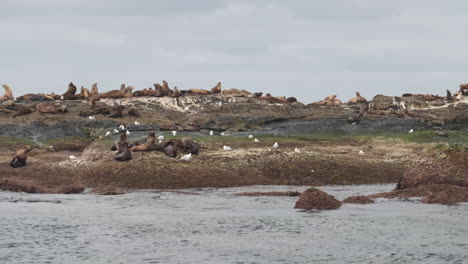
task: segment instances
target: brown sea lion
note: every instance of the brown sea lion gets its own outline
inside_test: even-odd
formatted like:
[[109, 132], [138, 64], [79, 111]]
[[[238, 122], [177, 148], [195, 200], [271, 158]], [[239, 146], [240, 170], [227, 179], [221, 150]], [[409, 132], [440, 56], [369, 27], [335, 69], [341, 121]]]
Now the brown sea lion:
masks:
[[182, 96], [182, 94], [180, 90], [176, 87], [174, 87], [174, 90], [172, 94], [172, 97], [178, 97]]
[[37, 109], [29, 107], [22, 107], [22, 108], [17, 111], [17, 112], [12, 115], [13, 119], [14, 118], [18, 116], [26, 115], [30, 114]]
[[201, 89], [189, 89], [189, 93], [193, 95], [206, 95], [211, 94], [211, 92], [207, 90]]
[[218, 82], [217, 85], [210, 90], [212, 94], [217, 94], [221, 93], [222, 89], [221, 82]]
[[150, 132], [146, 140], [146, 143], [134, 146], [130, 149], [133, 151], [145, 151], [162, 150], [166, 147], [167, 143], [163, 142], [157, 143], [155, 143], [156, 137], [155, 139], [155, 134], [154, 132]]
[[55, 100], [55, 97], [50, 96], [42, 94], [34, 94], [30, 93], [17, 97], [18, 102], [19, 101], [51, 101]]
[[50, 104], [44, 103], [40, 103], [36, 105], [36, 109], [39, 110], [37, 111], [43, 114], [50, 113], [63, 113], [67, 112], [67, 106], [63, 104], [58, 103]]
[[176, 139], [172, 139], [167, 143], [174, 146], [175, 146], [183, 151], [181, 152], [187, 153], [198, 154], [200, 150], [200, 147], [198, 143], [189, 138], [184, 138], [181, 140]]
[[117, 143], [117, 151], [114, 157], [115, 160], [120, 161], [127, 161], [132, 159], [132, 155], [131, 152], [128, 147], [128, 142], [123, 142], [121, 141]]
[[135, 108], [130, 108], [129, 110], [128, 108], [128, 113], [127, 113], [129, 116], [140, 117], [140, 115], [137, 109]]
[[0, 96], [0, 100], [4, 101], [13, 100], [14, 100], [13, 94], [11, 89], [8, 85], [4, 84], [2, 85], [5, 91], [4, 95], [2, 96]]
[[313, 104], [324, 105], [341, 105], [342, 103], [338, 98], [337, 100], [336, 95], [332, 95], [328, 96], [324, 99], [318, 102], [317, 102]]
[[[111, 147], [111, 151], [113, 151], [117, 150], [118, 143], [121, 142], [125, 142], [129, 143], [128, 140], [127, 134], [126, 134], [125, 131], [121, 132], [120, 136], [119, 141], [114, 142], [112, 146]], [[129, 146], [129, 144], [126, 145]]]
[[169, 87], [169, 86], [167, 82], [168, 81], [163, 80], [162, 90], [163, 94], [163, 96], [171, 96], [173, 92]]
[[86, 99], [90, 97], [90, 94], [88, 89], [82, 86], [81, 85], [81, 90], [80, 95], [81, 99]]
[[260, 97], [258, 99], [266, 101], [270, 103], [274, 103], [281, 104], [285, 103], [286, 101], [281, 99], [277, 97], [271, 96], [270, 94], [266, 94], [268, 95]]
[[30, 146], [28, 144], [17, 151], [14, 157], [9, 164], [12, 168], [22, 167], [26, 165], [27, 155], [33, 148]]
[[94, 95], [100, 94], [99, 93], [97, 83], [94, 83], [92, 86], [91, 93], [89, 94]]
[[113, 112], [109, 115], [106, 117], [117, 118], [122, 118], [123, 116], [123, 111], [125, 107], [121, 105], [118, 105], [118, 106], [114, 108]]
[[177, 156], [178, 148], [178, 147], [171, 144], [167, 144], [165, 148], [163, 150], [166, 155], [170, 157], [175, 157]]
[[113, 99], [127, 98], [132, 96], [132, 94], [126, 93], [124, 93], [119, 90], [112, 90], [101, 94], [99, 94], [99, 98], [104, 99], [104, 98]]
[[285, 101], [288, 103], [294, 103], [298, 101], [295, 97], [287, 97]]
[[75, 86], [72, 81], [71, 83], [69, 83], [67, 91], [62, 95], [65, 101], [66, 100], [75, 100], [76, 98], [75, 93], [76, 95], [77, 90], [76, 86]]
[[365, 98], [361, 96], [359, 92], [356, 92], [356, 96], [352, 98], [347, 102], [350, 103], [367, 103], [367, 100]]
[[241, 91], [235, 88], [230, 88], [232, 89], [227, 89], [222, 91], [221, 94], [225, 96], [242, 96], [242, 95]]

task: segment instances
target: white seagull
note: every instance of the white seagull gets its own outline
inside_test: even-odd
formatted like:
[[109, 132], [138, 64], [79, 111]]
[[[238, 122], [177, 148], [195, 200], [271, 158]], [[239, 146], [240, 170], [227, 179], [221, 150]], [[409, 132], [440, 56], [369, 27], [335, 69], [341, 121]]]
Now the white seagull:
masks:
[[273, 146], [272, 147], [272, 148], [277, 149], [279, 146], [277, 142], [275, 142]]
[[164, 135], [160, 135], [158, 138], [159, 141], [163, 141], [164, 139]]
[[259, 143], [259, 141], [256, 137], [254, 140], [255, 143]]
[[222, 106], [222, 102], [219, 102], [219, 106]]
[[89, 116], [90, 121], [91, 120], [95, 120], [95, 117], [93, 116]]
[[181, 157], [180, 159], [183, 160], [189, 160], [191, 157], [191, 153], [187, 154]]
[[130, 131], [128, 129], [126, 132], [126, 135], [130, 135]]
[[137, 126], [139, 126], [141, 124], [137, 121], [136, 121], [133, 123]]
[[409, 133], [413, 133], [414, 131], [415, 130], [411, 129], [407, 132]]
[[227, 151], [231, 151], [233, 149], [231, 147], [227, 146], [223, 146], [223, 150]]
[[222, 131], [220, 135], [222, 136], [225, 136], [225, 133], [223, 132]]
[[365, 154], [363, 150], [359, 150], [359, 155], [364, 155]]
[[294, 151], [296, 153], [300, 153], [301, 151], [297, 148], [295, 148]]
[[253, 135], [248, 135], [248, 139], [252, 139], [253, 137]]
[[209, 133], [210, 136], [213, 136], [214, 132], [211, 130]]
[[60, 98], [60, 100], [64, 100], [64, 96], [62, 95]]
[[119, 126], [120, 131], [121, 130], [125, 130], [125, 126], [123, 124]]
[[70, 154], [69, 159], [72, 160], [76, 159], [76, 156], [72, 155], [71, 156]]
[[115, 134], [119, 133], [120, 132], [116, 129], [114, 129], [113, 132]]
[[107, 131], [105, 135], [106, 136], [108, 136], [112, 133], [109, 131]]
[[177, 131], [172, 131], [172, 135], [175, 137], [177, 133]]

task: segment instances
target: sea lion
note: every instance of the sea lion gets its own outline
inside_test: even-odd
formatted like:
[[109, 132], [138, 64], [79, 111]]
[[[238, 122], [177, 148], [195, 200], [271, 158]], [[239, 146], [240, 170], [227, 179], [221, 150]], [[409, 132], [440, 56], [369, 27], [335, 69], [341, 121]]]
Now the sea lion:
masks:
[[201, 89], [189, 89], [189, 94], [196, 95], [206, 95], [211, 94], [211, 92], [207, 90]]
[[286, 100], [287, 103], [294, 103], [298, 101], [295, 97], [287, 97]]
[[446, 90], [446, 95], [447, 93], [446, 98], [448, 102], [451, 102], [453, 99], [451, 92], [448, 90]]
[[[121, 142], [127, 142], [128, 144], [128, 139], [127, 135], [124, 130], [123, 132], [121, 132], [119, 141], [114, 142], [112, 146], [111, 147], [111, 151], [113, 151], [117, 150], [118, 143]], [[126, 146], [129, 147], [129, 145]]]
[[80, 95], [81, 99], [85, 99], [89, 98], [90, 94], [88, 89], [82, 86], [81, 85], [81, 90]]
[[128, 109], [128, 113], [127, 113], [129, 116], [140, 117], [140, 115], [137, 109], [132, 107], [133, 108]]
[[218, 82], [217, 85], [210, 90], [212, 94], [217, 94], [221, 93], [222, 88], [221, 83], [222, 82]]
[[76, 95], [77, 90], [76, 86], [72, 83], [74, 82], [70, 82], [68, 86], [68, 88], [66, 92], [62, 95], [65, 101], [66, 100], [72, 100], [76, 99], [75, 93]]
[[29, 107], [22, 107], [22, 108], [17, 111], [17, 112], [12, 115], [13, 118], [16, 118], [14, 117], [30, 114], [34, 111], [36, 110], [36, 109]]
[[126, 85], [125, 84], [121, 84], [120, 88], [120, 92], [124, 93], [126, 88]]
[[127, 161], [132, 159], [132, 155], [130, 150], [128, 148], [128, 142], [123, 142], [121, 141], [117, 143], [117, 151], [114, 157], [115, 160], [120, 161]]
[[163, 96], [171, 96], [173, 92], [169, 87], [168, 83], [166, 82], [168, 81], [163, 80], [162, 90]]
[[176, 157], [177, 155], [177, 153], [178, 147], [171, 144], [167, 144], [167, 145], [163, 150], [166, 155], [170, 157]]
[[63, 104], [58, 103], [50, 104], [44, 103], [40, 103], [36, 105], [36, 109], [39, 110], [37, 111], [43, 114], [50, 113], [63, 113], [67, 112], [67, 106]]
[[241, 91], [235, 88], [230, 88], [232, 89], [223, 90], [221, 93], [222, 95], [227, 96], [242, 96], [242, 95]]
[[13, 100], [14, 100], [13, 94], [11, 89], [8, 85], [4, 84], [2, 85], [5, 91], [4, 95], [2, 96], [0, 96], [0, 100], [4, 101]]
[[125, 107], [121, 105], [118, 105], [118, 106], [114, 108], [114, 112], [113, 112], [109, 115], [106, 117], [117, 118], [122, 118], [123, 116], [123, 111]]
[[355, 97], [351, 98], [348, 102], [349, 103], [367, 103], [367, 100], [363, 97], [361, 96], [359, 92], [354, 93], [356, 94]]
[[22, 167], [26, 165], [27, 155], [33, 148], [31, 146], [27, 145], [25, 146], [24, 146], [17, 151], [14, 157], [9, 164], [12, 168]]
[[176, 87], [174, 87], [174, 90], [172, 94], [172, 97], [178, 97], [182, 96], [182, 94], [180, 90]]
[[286, 101], [281, 99], [277, 97], [271, 96], [270, 94], [266, 94], [268, 95], [260, 97], [258, 99], [266, 101], [270, 103], [275, 103], [282, 104], [286, 102]]
[[91, 95], [95, 95], [99, 94], [98, 87], [97, 88], [97, 83], [95, 83], [92, 85], [91, 94]]
[[167, 143], [163, 142], [157, 143], [155, 143], [155, 134], [154, 132], [150, 132], [146, 140], [146, 143], [134, 146], [130, 149], [133, 151], [147, 151], [158, 150], [162, 150], [166, 147]]
[[181, 140], [176, 139], [172, 139], [168, 142], [168, 146], [169, 144], [175, 146], [180, 149], [185, 153], [191, 153], [196, 155], [199, 153], [200, 147], [198, 143], [189, 138], [184, 138]]
[[317, 102], [313, 104], [324, 105], [341, 105], [342, 103], [338, 98], [337, 100], [336, 95], [332, 95], [328, 96], [324, 99], [318, 102]]
[[126, 93], [124, 93], [119, 90], [112, 90], [101, 94], [99, 94], [99, 98], [103, 99], [107, 98], [112, 99], [116, 99], [127, 98], [132, 96], [132, 94]]
[[257, 98], [261, 97], [263, 94], [263, 92], [257, 92], [253, 94], [255, 95], [254, 96]]

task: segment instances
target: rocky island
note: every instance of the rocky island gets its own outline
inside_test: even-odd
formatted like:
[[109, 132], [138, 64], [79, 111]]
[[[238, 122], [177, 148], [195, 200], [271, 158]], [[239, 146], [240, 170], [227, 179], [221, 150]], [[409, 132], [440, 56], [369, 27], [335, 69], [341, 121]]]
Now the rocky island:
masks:
[[89, 187], [98, 193], [113, 193], [128, 189], [163, 189], [257, 185], [307, 185], [311, 186], [386, 183], [396, 183], [396, 190], [390, 193], [376, 194], [366, 198], [387, 197], [391, 198], [422, 197], [422, 202], [452, 204], [468, 200], [468, 84], [462, 84], [454, 94], [447, 90], [446, 96], [423, 94], [404, 94], [400, 96], [377, 95], [368, 100], [359, 94], [344, 103], [333, 94], [318, 102], [303, 104], [295, 98], [236, 89], [222, 89], [221, 82], [211, 89], [180, 90], [164, 82], [139, 91], [123, 83], [120, 89], [100, 93], [97, 82], [89, 89], [82, 86], [80, 92], [72, 82], [64, 94], [30, 94], [14, 97], [12, 89], [6, 84], [0, 108], [0, 190], [46, 193], [78, 193]]

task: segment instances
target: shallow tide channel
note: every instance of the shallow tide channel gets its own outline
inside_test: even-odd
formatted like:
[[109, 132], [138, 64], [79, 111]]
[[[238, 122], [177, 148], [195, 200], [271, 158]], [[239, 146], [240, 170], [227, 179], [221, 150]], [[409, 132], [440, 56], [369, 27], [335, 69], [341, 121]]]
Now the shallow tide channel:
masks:
[[[278, 186], [251, 186], [235, 188], [183, 190], [191, 193], [144, 191], [139, 191], [116, 196], [101, 196], [90, 194], [66, 195], [53, 195], [0, 192], [0, 263], [468, 263], [468, 204], [454, 206], [428, 205], [413, 201], [381, 200], [374, 204], [366, 205], [344, 204], [341, 209], [311, 213], [293, 209], [297, 197], [256, 197], [234, 196], [235, 192], [258, 191], [302, 191], [307, 187]], [[327, 186], [319, 188], [340, 199], [353, 195], [374, 193], [391, 190], [395, 185], [362, 185], [358, 186]]]

